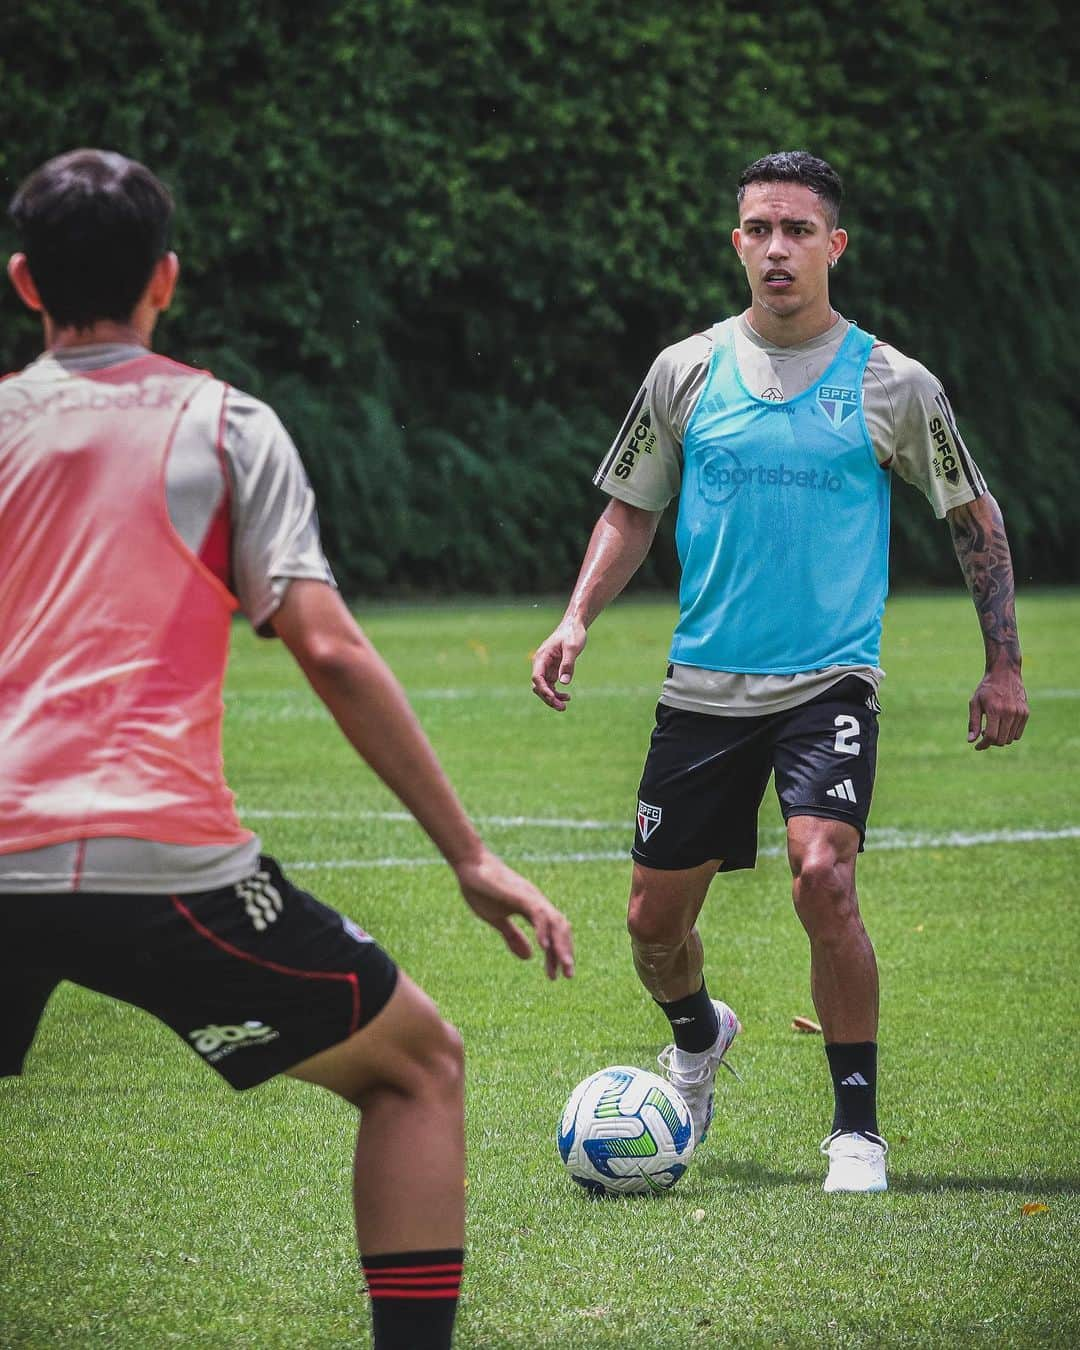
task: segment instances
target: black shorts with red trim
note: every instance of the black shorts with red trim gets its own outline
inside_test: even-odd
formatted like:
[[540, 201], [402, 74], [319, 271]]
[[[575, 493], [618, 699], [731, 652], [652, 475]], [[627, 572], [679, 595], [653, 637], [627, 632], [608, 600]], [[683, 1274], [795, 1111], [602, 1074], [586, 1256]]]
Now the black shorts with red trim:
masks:
[[874, 786], [878, 732], [878, 701], [870, 683], [851, 674], [812, 700], [785, 711], [749, 717], [727, 717], [658, 706], [654, 730], [640, 785], [633, 857], [643, 865], [660, 870], [687, 869], [718, 858], [721, 872], [754, 867], [757, 857], [759, 808], [771, 773], [785, 822], [798, 815], [844, 820], [859, 832], [861, 850]]
[[289, 882], [274, 859], [263, 856], [256, 871], [243, 881], [208, 892], [182, 895], [89, 893], [0, 896], [0, 1075], [19, 1073], [47, 999], [59, 980], [67, 980], [145, 1009], [165, 1023], [236, 1089], [251, 1087], [344, 1040], [372, 1020], [388, 1001], [397, 982], [397, 967], [387, 953], [356, 924]]

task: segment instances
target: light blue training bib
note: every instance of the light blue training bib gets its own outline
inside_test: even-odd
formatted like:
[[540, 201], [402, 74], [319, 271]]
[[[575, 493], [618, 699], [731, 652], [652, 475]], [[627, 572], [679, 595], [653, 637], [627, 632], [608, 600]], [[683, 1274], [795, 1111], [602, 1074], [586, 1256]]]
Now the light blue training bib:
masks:
[[679, 617], [669, 657], [673, 662], [728, 672], [791, 674], [835, 665], [879, 665], [882, 617], [888, 585], [890, 474], [879, 466], [863, 416], [862, 381], [874, 338], [853, 325], [821, 380], [790, 401], [773, 402], [753, 396], [741, 380], [734, 343], [735, 319], [714, 327], [714, 350], [706, 384], [684, 434], [684, 463], [675, 541], [682, 568]]

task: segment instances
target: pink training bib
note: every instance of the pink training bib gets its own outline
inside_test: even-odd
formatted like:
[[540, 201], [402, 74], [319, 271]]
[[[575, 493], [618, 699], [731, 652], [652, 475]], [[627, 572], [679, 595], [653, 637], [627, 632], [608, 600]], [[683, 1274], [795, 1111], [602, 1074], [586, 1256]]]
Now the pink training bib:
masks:
[[209, 376], [149, 353], [144, 357], [70, 379], [39, 394], [24, 381], [0, 383], [0, 854], [90, 837], [119, 836], [190, 845], [233, 845], [253, 837], [240, 824], [224, 777], [221, 751], [222, 689], [235, 599], [184, 544], [169, 521], [165, 490], [166, 461], [181, 413]]

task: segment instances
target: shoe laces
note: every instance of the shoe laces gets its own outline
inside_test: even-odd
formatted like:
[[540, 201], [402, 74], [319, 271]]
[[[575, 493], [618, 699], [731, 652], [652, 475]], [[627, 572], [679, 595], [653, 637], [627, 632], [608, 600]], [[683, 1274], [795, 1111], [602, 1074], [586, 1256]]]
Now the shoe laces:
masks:
[[[687, 1086], [694, 1086], [707, 1082], [715, 1072], [707, 1056], [699, 1065], [686, 1068], [672, 1064], [677, 1047], [673, 1044], [669, 1044], [657, 1055], [658, 1062], [664, 1070]], [[717, 1067], [721, 1066], [725, 1068], [740, 1082], [744, 1081], [734, 1066], [727, 1061], [726, 1054], [718, 1062]]]
[[836, 1130], [827, 1136], [820, 1145], [820, 1152], [826, 1156], [830, 1156], [829, 1151], [832, 1144], [843, 1135], [848, 1135], [857, 1140], [861, 1140], [880, 1147], [884, 1156], [889, 1152], [889, 1146], [886, 1140], [879, 1135], [864, 1131], [850, 1131]]

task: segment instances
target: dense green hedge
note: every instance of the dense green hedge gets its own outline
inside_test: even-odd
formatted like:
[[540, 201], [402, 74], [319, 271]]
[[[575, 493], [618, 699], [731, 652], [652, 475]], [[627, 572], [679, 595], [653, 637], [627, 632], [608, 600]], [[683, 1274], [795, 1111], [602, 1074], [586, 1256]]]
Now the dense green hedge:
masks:
[[[1080, 274], [1072, 181], [1064, 170], [1080, 149], [1064, 9], [1047, 0], [1020, 8], [938, 0], [833, 1], [758, 13], [725, 1], [665, 7], [636, 0], [549, 0], [524, 7], [494, 0], [232, 1], [120, 0], [92, 11], [72, 0], [27, 0], [0, 13], [0, 185], [8, 192], [42, 159], [78, 143], [106, 145], [144, 159], [172, 185], [179, 201], [177, 244], [186, 268], [180, 301], [161, 332], [167, 348], [273, 400], [299, 441], [319, 493], [327, 545], [339, 574], [353, 588], [563, 589], [602, 501], [588, 481], [656, 349], [742, 305], [744, 284], [729, 248], [734, 179], [745, 162], [772, 149], [801, 145], [828, 156], [846, 178], [851, 245], [834, 283], [837, 307], [929, 365], [945, 382], [969, 444], [1005, 508], [1023, 577], [1080, 578], [1069, 505], [1080, 496], [1077, 399], [1066, 327], [1072, 280]], [[954, 576], [944, 531], [921, 501], [898, 489], [893, 562], [904, 579]], [[8, 367], [34, 355], [37, 334], [6, 296], [0, 356]], [[671, 547], [660, 547], [647, 576], [672, 576]]]

